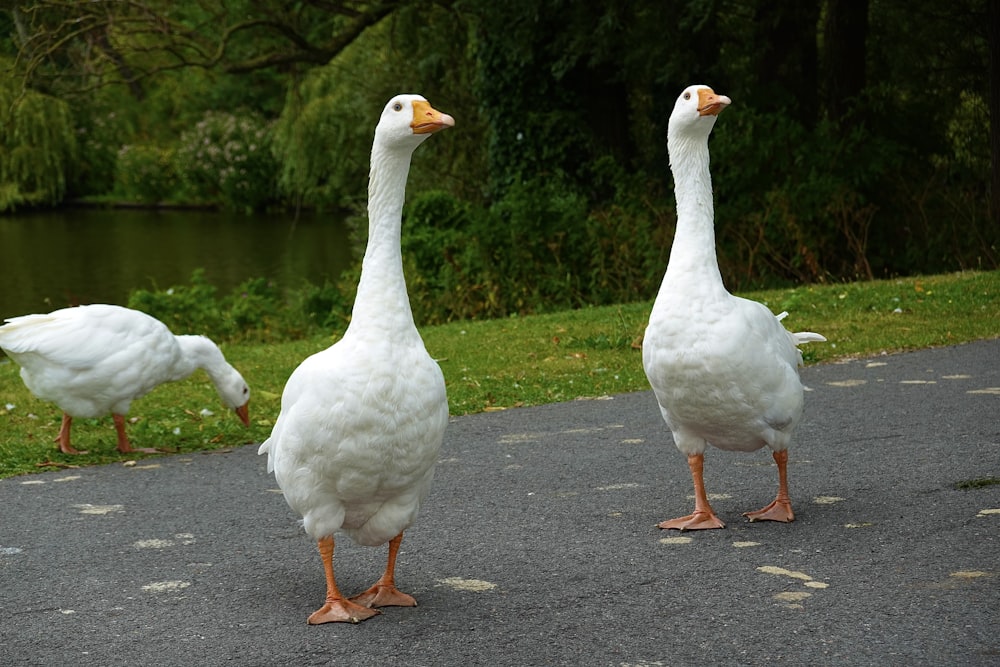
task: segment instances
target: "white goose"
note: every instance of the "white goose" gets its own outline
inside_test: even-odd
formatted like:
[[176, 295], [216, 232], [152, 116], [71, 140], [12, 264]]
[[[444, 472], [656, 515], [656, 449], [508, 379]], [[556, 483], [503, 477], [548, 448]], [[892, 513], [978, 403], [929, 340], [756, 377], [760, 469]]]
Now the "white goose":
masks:
[[[398, 590], [394, 582], [395, 561], [404, 530], [413, 523], [430, 486], [449, 414], [443, 375], [436, 362], [428, 354], [413, 321], [402, 268], [400, 241], [405, 186], [413, 150], [433, 133], [455, 124], [453, 118], [432, 108], [421, 95], [399, 95], [387, 103], [375, 130], [368, 191], [369, 236], [351, 321], [341, 341], [305, 360], [290, 376], [283, 393], [280, 413], [269, 439], [262, 444], [258, 453], [268, 453], [268, 471], [273, 471], [289, 505], [302, 516], [305, 532], [317, 541], [326, 577], [327, 591], [325, 604], [308, 618], [308, 623], [358, 622], [379, 613], [373, 606], [416, 606], [414, 598]], [[333, 570], [334, 533], [342, 530], [360, 545], [376, 546], [389, 542], [388, 562], [382, 577], [368, 590], [348, 600], [338, 591]]]
[[[234, 411], [247, 426], [249, 389], [243, 378], [225, 359], [218, 347], [206, 337], [191, 335], [176, 336], [160, 321], [142, 312], [114, 305], [94, 304], [57, 310], [47, 314], [34, 314], [11, 318], [0, 329], [0, 347], [21, 367], [20, 375], [27, 388], [37, 397], [54, 403], [65, 412], [57, 441], [62, 452], [70, 454], [85, 454], [70, 445], [70, 430], [73, 417], [95, 418], [112, 413], [117, 433], [117, 449], [123, 453], [134, 451], [125, 433], [125, 421], [131, 402], [164, 383], [184, 379], [200, 368], [204, 369], [214, 384], [224, 404]], [[153, 452], [158, 450], [145, 448], [138, 451]]]
[[811, 332], [790, 334], [779, 322], [785, 313], [776, 317], [762, 304], [728, 294], [723, 284], [715, 251], [713, 198], [710, 178], [708, 139], [718, 115], [731, 101], [705, 85], [686, 87], [677, 100], [668, 125], [668, 150], [674, 179], [677, 208], [677, 226], [666, 272], [652, 310], [643, 343], [643, 366], [678, 449], [687, 456], [695, 488], [695, 509], [692, 514], [659, 523], [659, 528], [687, 530], [725, 527], [708, 502], [702, 475], [704, 452], [708, 444], [724, 450], [751, 452], [768, 445], [779, 471], [779, 490], [774, 502], [759, 511], [743, 514], [751, 520], [793, 521], [794, 517], [787, 489], [787, 449], [803, 408], [803, 389], [797, 372], [802, 359], [797, 344], [826, 339]]

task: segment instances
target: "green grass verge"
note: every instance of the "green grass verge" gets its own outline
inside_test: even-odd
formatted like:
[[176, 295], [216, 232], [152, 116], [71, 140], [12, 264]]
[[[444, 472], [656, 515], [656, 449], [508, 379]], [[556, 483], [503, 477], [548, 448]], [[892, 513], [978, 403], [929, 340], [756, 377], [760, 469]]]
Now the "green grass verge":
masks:
[[[429, 351], [439, 362], [446, 378], [452, 415], [457, 415], [649, 389], [641, 366], [640, 342], [652, 301], [498, 320], [450, 323], [421, 330]], [[830, 341], [802, 346], [806, 363], [947, 345], [1000, 336], [1000, 271], [961, 273], [850, 284], [822, 285], [741, 294], [767, 304], [774, 312], [789, 311], [784, 323], [789, 329], [822, 332]], [[164, 385], [132, 404], [129, 434], [136, 446], [159, 447], [169, 452], [188, 453], [237, 446], [266, 439], [279, 409], [281, 392], [289, 374], [307, 356], [333, 343], [332, 335], [276, 344], [225, 344], [222, 349], [251, 385], [251, 426], [247, 429], [223, 408], [210, 382], [201, 371], [183, 382]], [[91, 452], [82, 456], [62, 455], [52, 442], [59, 429], [61, 414], [55, 406], [34, 398], [21, 383], [15, 364], [0, 358], [0, 478], [63, 466], [80, 466], [144, 458], [150, 455], [122, 456], [116, 450], [111, 418], [74, 421], [73, 445]]]

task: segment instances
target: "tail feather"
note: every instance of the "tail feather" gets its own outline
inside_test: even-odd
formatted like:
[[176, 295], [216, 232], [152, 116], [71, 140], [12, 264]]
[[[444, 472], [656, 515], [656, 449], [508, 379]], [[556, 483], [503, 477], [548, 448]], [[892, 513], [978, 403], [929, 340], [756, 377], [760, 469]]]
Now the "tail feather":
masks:
[[[820, 334], [813, 332], [788, 332], [796, 345], [812, 342], [824, 342], [828, 340]], [[789, 315], [787, 311], [784, 311], [775, 316], [779, 322]]]

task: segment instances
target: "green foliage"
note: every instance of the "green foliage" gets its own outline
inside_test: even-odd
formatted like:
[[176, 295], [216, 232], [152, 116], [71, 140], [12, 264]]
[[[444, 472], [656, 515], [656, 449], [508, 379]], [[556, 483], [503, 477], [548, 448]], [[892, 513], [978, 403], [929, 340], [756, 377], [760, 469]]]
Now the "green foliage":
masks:
[[196, 199], [218, 202], [230, 209], [251, 211], [260, 209], [273, 200], [275, 195], [275, 175], [277, 164], [272, 154], [270, 125], [260, 116], [251, 112], [231, 113], [210, 111], [192, 128], [182, 133], [175, 158], [176, 168], [187, 189], [188, 194]]
[[321, 287], [309, 286], [294, 294], [287, 294], [272, 281], [262, 278], [251, 278], [234, 288], [230, 294], [220, 297], [215, 287], [209, 283], [203, 269], [194, 271], [189, 285], [173, 286], [165, 290], [134, 290], [129, 296], [128, 307], [145, 312], [162, 321], [176, 333], [195, 333], [205, 335], [217, 341], [258, 341], [293, 340], [344, 324], [348, 319], [350, 305], [335, 286], [325, 285]]
[[[65, 102], [30, 89], [21, 90], [13, 77], [0, 77], [0, 212], [22, 206], [53, 205], [62, 199], [67, 187], [67, 174], [71, 172], [78, 154], [77, 142], [69, 105]], [[0, 58], [0, 68], [7, 69], [9, 62]]]
[[208, 282], [202, 269], [194, 271], [189, 286], [174, 286], [162, 291], [136, 290], [131, 293], [127, 303], [127, 307], [142, 311], [162, 321], [175, 333], [196, 333], [222, 339], [228, 337], [233, 330], [231, 322], [227, 322], [216, 299], [217, 289]]
[[471, 206], [442, 191], [428, 191], [415, 196], [405, 209], [402, 236], [402, 245], [408, 289], [415, 319], [419, 322], [436, 322], [454, 319], [488, 316], [488, 298], [483, 294], [486, 276], [481, 245], [475, 235], [479, 228]]
[[635, 184], [609, 160], [594, 165], [594, 181], [613, 191], [612, 203], [589, 213], [586, 194], [574, 191], [559, 177], [538, 178], [508, 186], [502, 199], [489, 208], [474, 207], [438, 190], [416, 195], [405, 210], [402, 241], [408, 288], [416, 320], [425, 323], [464, 319], [501, 317], [516, 313], [543, 312], [594, 304], [629, 301], [653, 294], [664, 267], [672, 223], [672, 211], [653, 208], [633, 191]]
[[377, 116], [373, 114], [384, 101], [367, 105], [373, 110], [370, 124], [358, 122], [338, 122], [339, 119], [352, 117], [357, 101], [351, 90], [339, 84], [337, 76], [338, 68], [317, 68], [301, 84], [293, 85], [289, 93], [285, 109], [276, 124], [274, 138], [275, 154], [279, 163], [278, 186], [282, 193], [296, 203], [321, 208], [350, 206], [363, 200], [371, 141]]
[[174, 165], [172, 149], [152, 145], [126, 145], [119, 149], [116, 166], [117, 195], [127, 201], [146, 203], [156, 203], [166, 200], [175, 194], [179, 181]]
[[71, 174], [71, 180], [68, 188], [70, 196], [102, 195], [112, 191], [120, 177], [130, 178], [131, 174], [117, 172], [121, 138], [127, 134], [128, 122], [124, 114], [106, 110], [97, 105], [81, 106], [76, 108], [76, 119], [75, 123], [79, 148], [79, 160]]

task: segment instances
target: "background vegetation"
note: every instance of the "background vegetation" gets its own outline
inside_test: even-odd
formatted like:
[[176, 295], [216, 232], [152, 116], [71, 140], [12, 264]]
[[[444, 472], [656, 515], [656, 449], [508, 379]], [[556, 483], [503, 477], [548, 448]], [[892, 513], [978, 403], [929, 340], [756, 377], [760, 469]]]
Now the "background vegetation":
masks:
[[[990, 0], [794, 0], [552, 0], [377, 0], [373, 1], [157, 0], [23, 0], [0, 15], [0, 123], [0, 211], [80, 200], [195, 203], [248, 211], [281, 208], [336, 208], [353, 212], [360, 246], [372, 125], [386, 99], [400, 91], [419, 92], [459, 120], [456, 130], [426, 145], [412, 172], [404, 242], [410, 291], [418, 321], [428, 323], [628, 302], [654, 291], [672, 240], [674, 209], [665, 140], [667, 118], [678, 91], [690, 83], [706, 83], [735, 100], [717, 124], [712, 143], [720, 259], [725, 279], [735, 289], [997, 267], [1000, 259], [1000, 90], [1000, 17]], [[291, 298], [295, 306], [334, 308], [313, 318], [338, 318], [337, 304], [351, 303], [353, 278]]]

